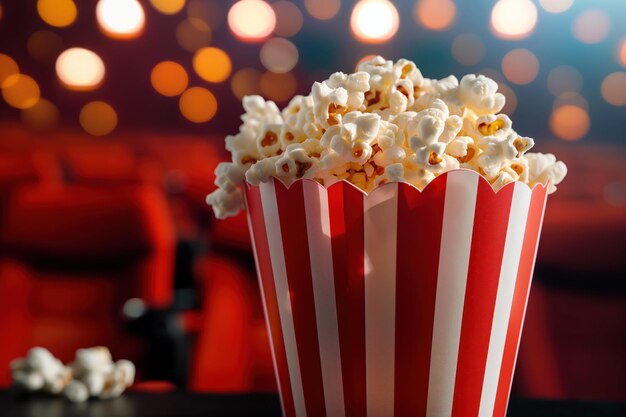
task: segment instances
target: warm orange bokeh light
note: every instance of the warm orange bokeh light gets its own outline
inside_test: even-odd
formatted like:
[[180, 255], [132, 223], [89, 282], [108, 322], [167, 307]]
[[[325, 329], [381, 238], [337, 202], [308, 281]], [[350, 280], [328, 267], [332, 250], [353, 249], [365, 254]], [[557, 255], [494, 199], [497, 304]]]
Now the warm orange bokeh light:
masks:
[[297, 86], [297, 81], [294, 75], [291, 73], [278, 74], [267, 71], [261, 76], [261, 88], [263, 95], [272, 100], [279, 102], [286, 101], [292, 98], [295, 93]]
[[52, 26], [59, 27], [65, 27], [71, 25], [76, 20], [77, 14], [77, 7], [73, 0], [37, 0], [37, 10], [39, 15], [43, 21]]
[[360, 0], [354, 7], [351, 16], [350, 23], [353, 34], [358, 40], [369, 43], [381, 43], [387, 41], [395, 35], [399, 27], [399, 16], [397, 10], [393, 4], [387, 0]]
[[461, 34], [453, 41], [452, 50], [453, 57], [461, 64], [470, 66], [472, 65], [476, 65], [482, 61], [486, 53], [486, 49], [482, 41], [478, 36], [471, 34]]
[[590, 119], [586, 110], [574, 105], [565, 105], [555, 109], [552, 114], [550, 120], [550, 128], [555, 135], [561, 139], [568, 141], [575, 141], [584, 137], [590, 129]]
[[271, 34], [275, 27], [276, 23], [276, 18], [273, 8], [267, 3], [260, 0], [239, 0], [230, 9], [228, 13], [228, 23], [231, 30], [238, 38], [248, 41], [258, 41], [262, 40]]
[[164, 14], [169, 14], [167, 15], [175, 14], [181, 11], [184, 6], [185, 6], [186, 0], [150, 0], [150, 2], [155, 9]]
[[2, 83], [2, 94], [5, 101], [12, 107], [20, 109], [27, 109], [36, 105], [40, 98], [40, 90], [36, 81], [32, 78], [26, 75], [20, 74], [14, 74], [7, 77]]
[[245, 68], [236, 72], [231, 79], [231, 88], [234, 95], [240, 100], [247, 95], [259, 95], [262, 93], [260, 85], [261, 73], [257, 70], [253, 68]]
[[63, 48], [63, 40], [59, 35], [53, 32], [45, 30], [40, 30], [30, 35], [27, 41], [27, 48], [30, 55], [36, 60], [43, 63], [49, 63], [56, 59]]
[[266, 42], [261, 49], [260, 54], [260, 59], [264, 67], [275, 73], [282, 73], [289, 72], [297, 64], [299, 56], [298, 50], [294, 44], [288, 40], [281, 38], [273, 38]]
[[221, 82], [227, 79], [231, 72], [232, 66], [230, 58], [223, 50], [213, 47], [206, 47], [197, 51], [193, 58], [193, 67], [197, 74], [203, 79], [207, 81], [216, 83]]
[[537, 77], [539, 70], [539, 61], [533, 53], [525, 49], [519, 48], [511, 51], [505, 55], [502, 61], [502, 71], [506, 78], [513, 83], [518, 84], [529, 84]]
[[156, 65], [151, 72], [151, 83], [154, 89], [159, 93], [165, 96], [176, 96], [181, 94], [188, 87], [188, 76], [186, 70], [178, 63], [171, 61], [165, 61]]
[[56, 62], [56, 70], [58, 78], [65, 87], [72, 90], [81, 91], [86, 91], [98, 88], [102, 83], [105, 73], [105, 67], [101, 58], [93, 52], [84, 48], [70, 48], [62, 53], [58, 58]]
[[206, 22], [198, 18], [191, 17], [180, 22], [176, 29], [176, 38], [180, 46], [184, 49], [190, 52], [194, 52], [201, 48], [209, 45], [212, 37], [211, 29]]
[[181, 96], [179, 102], [179, 107], [183, 116], [190, 121], [196, 123], [201, 123], [206, 122], [213, 118], [217, 111], [217, 101], [214, 95], [207, 89], [200, 87], [192, 87], [184, 92]]
[[618, 52], [618, 58], [619, 62], [622, 66], [626, 66], [626, 39], [625, 39], [620, 42]]
[[341, 4], [341, 0], [305, 0], [304, 2], [307, 12], [313, 17], [319, 20], [328, 20], [336, 16], [339, 11]]
[[558, 96], [565, 93], [572, 92], [579, 93], [582, 88], [582, 76], [576, 68], [569, 66], [560, 66], [551, 70], [547, 79], [547, 85], [548, 89], [553, 95]]
[[604, 40], [610, 32], [611, 24], [609, 16], [603, 10], [595, 10], [587, 10], [580, 14], [574, 21], [572, 25], [572, 30], [575, 37], [583, 43], [592, 44], [598, 43]]
[[416, 4], [414, 10], [414, 16], [415, 20], [426, 28], [432, 30], [440, 31], [449, 28], [455, 20], [456, 12], [456, 6], [452, 0], [419, 0]]
[[58, 122], [60, 118], [60, 113], [56, 106], [48, 100], [41, 98], [35, 105], [27, 109], [22, 110], [21, 117], [22, 122], [37, 130], [47, 130], [55, 126]]
[[565, 11], [571, 7], [574, 1], [575, 0], [539, 0], [539, 2], [544, 9], [545, 10], [551, 13], [560, 13]]
[[626, 106], [626, 72], [614, 72], [606, 77], [603, 81], [601, 87], [601, 92], [604, 99], [610, 104], [617, 106]]
[[84, 130], [90, 134], [96, 136], [103, 136], [112, 132], [117, 125], [118, 120], [117, 115], [113, 107], [106, 103], [101, 101], [94, 101], [87, 104], [81, 109], [79, 117], [80, 123]]
[[274, 31], [275, 34], [279, 36], [288, 37], [292, 36], [298, 33], [302, 27], [303, 23], [303, 16], [298, 7], [292, 2], [284, 0], [281, 0], [271, 4], [272, 7], [276, 16], [276, 25]]
[[144, 11], [140, 3], [136, 0], [99, 0], [96, 9], [96, 17], [101, 31], [108, 36], [120, 39], [128, 39], [136, 37], [140, 34], [143, 29], [145, 22], [145, 16]]
[[535, 5], [529, 0], [499, 0], [493, 7], [491, 15], [491, 28], [495, 35], [501, 38], [508, 39], [520, 39], [525, 38], [531, 34], [537, 23], [537, 10]]
[[7, 55], [0, 53], [0, 87], [6, 79], [11, 76], [19, 73], [19, 68], [16, 62], [12, 58]]

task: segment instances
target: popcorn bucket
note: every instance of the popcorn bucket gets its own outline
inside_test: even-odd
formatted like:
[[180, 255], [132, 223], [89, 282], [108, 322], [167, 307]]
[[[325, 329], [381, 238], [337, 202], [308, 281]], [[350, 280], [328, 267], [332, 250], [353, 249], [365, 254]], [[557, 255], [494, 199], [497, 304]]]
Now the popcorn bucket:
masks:
[[256, 186], [247, 184], [244, 191], [251, 234], [284, 415], [288, 417], [410, 417], [501, 417], [505, 415], [546, 200], [546, 187], [512, 183], [495, 193], [488, 182], [473, 171], [455, 170], [437, 177], [423, 192], [406, 183], [387, 183], [367, 195], [346, 181], [337, 183], [326, 189], [313, 180], [298, 180], [288, 188], [276, 180]]

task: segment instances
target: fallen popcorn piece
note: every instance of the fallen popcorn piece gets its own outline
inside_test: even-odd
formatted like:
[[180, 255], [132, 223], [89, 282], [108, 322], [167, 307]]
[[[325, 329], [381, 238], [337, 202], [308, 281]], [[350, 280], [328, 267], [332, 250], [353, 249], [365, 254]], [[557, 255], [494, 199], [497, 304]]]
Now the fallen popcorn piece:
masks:
[[314, 83], [308, 96], [295, 96], [281, 112], [275, 104], [258, 96], [250, 96], [243, 99], [244, 112], [238, 134], [226, 136], [226, 149], [231, 152], [233, 162], [220, 164], [216, 170], [216, 189], [206, 200], [219, 219], [235, 215], [243, 208], [242, 187], [244, 180], [255, 186], [276, 177], [287, 185], [300, 178], [313, 179], [327, 187], [338, 181], [346, 180], [368, 193], [377, 186], [392, 181], [408, 182], [421, 190], [440, 174], [459, 168], [476, 171], [488, 180], [495, 191], [516, 180], [530, 185], [547, 184], [551, 194], [567, 173], [567, 168], [551, 154], [546, 155], [528, 152], [534, 145], [534, 139], [517, 134], [508, 115], [500, 113], [505, 103], [505, 98], [498, 90], [498, 83], [483, 75], [470, 74], [458, 79], [452, 75], [438, 80], [424, 78], [414, 63], [403, 58], [395, 62], [377, 56], [359, 63], [356, 73], [348, 74], [338, 72], [321, 82]]
[[68, 366], [73, 370], [74, 380], [65, 387], [64, 394], [67, 399], [73, 402], [81, 402], [93, 397], [104, 399], [118, 397], [133, 383], [135, 374], [135, 367], [130, 361], [124, 360], [113, 362], [110, 352], [106, 347], [95, 347], [87, 349], [79, 349], [76, 353], [75, 360]]
[[14, 386], [18, 388], [31, 392], [40, 391], [56, 394], [61, 392], [72, 379], [72, 374], [70, 369], [64, 366], [62, 362], [54, 357], [47, 349], [40, 347], [36, 347], [29, 350], [26, 358], [18, 359], [11, 362], [10, 367]]

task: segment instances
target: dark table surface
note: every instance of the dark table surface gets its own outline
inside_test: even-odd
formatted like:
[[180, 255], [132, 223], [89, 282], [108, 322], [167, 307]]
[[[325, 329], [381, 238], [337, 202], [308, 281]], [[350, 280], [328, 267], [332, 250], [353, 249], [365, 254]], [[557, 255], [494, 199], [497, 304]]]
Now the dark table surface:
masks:
[[[17, 396], [11, 391], [0, 391], [0, 416], [5, 417], [228, 417], [281, 416], [278, 396], [268, 394], [224, 395], [206, 395], [183, 392], [153, 393], [130, 392], [117, 399], [112, 400], [92, 401], [81, 404], [71, 404], [62, 399], [42, 396]], [[608, 404], [584, 402], [513, 399], [509, 408], [508, 417], [626, 417], [626, 404]]]

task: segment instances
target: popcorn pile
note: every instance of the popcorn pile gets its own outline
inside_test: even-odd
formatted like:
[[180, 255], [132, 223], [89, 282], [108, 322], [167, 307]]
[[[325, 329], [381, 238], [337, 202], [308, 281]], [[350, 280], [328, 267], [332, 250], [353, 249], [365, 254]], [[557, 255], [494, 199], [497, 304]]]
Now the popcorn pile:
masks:
[[338, 181], [346, 180], [368, 193], [383, 183], [394, 181], [408, 182], [421, 190], [437, 176], [447, 171], [462, 168], [478, 172], [489, 181], [496, 190], [513, 181], [521, 181], [531, 186], [549, 181], [549, 193], [554, 192], [567, 173], [566, 165], [551, 154], [528, 153], [535, 140], [516, 134], [509, 116], [500, 113], [506, 98], [497, 91], [497, 83], [482, 75], [465, 75], [460, 82], [453, 76], [438, 80], [424, 78], [413, 62], [403, 59], [393, 62], [378, 56], [361, 63], [354, 74], [335, 73], [322, 83], [316, 81], [309, 96], [295, 96], [282, 113], [273, 101], [266, 101], [257, 95], [243, 98], [244, 113], [238, 135], [226, 136], [226, 149], [232, 153], [232, 162], [220, 163], [216, 169], [216, 190], [207, 197], [207, 203], [213, 206], [216, 217], [223, 218], [235, 215], [243, 208], [241, 186], [244, 181], [257, 185], [274, 177], [288, 185], [300, 178], [314, 179], [327, 187]]
[[135, 373], [135, 366], [129, 360], [120, 360], [114, 363], [108, 349], [104, 347], [98, 347], [77, 350], [74, 362], [66, 366], [46, 349], [37, 346], [29, 351], [26, 358], [22, 358], [12, 361], [10, 365], [14, 386], [29, 392], [41, 391], [52, 394], [62, 394], [69, 400], [73, 402], [83, 402], [92, 397], [103, 399], [119, 397], [127, 388], [133, 384]]

